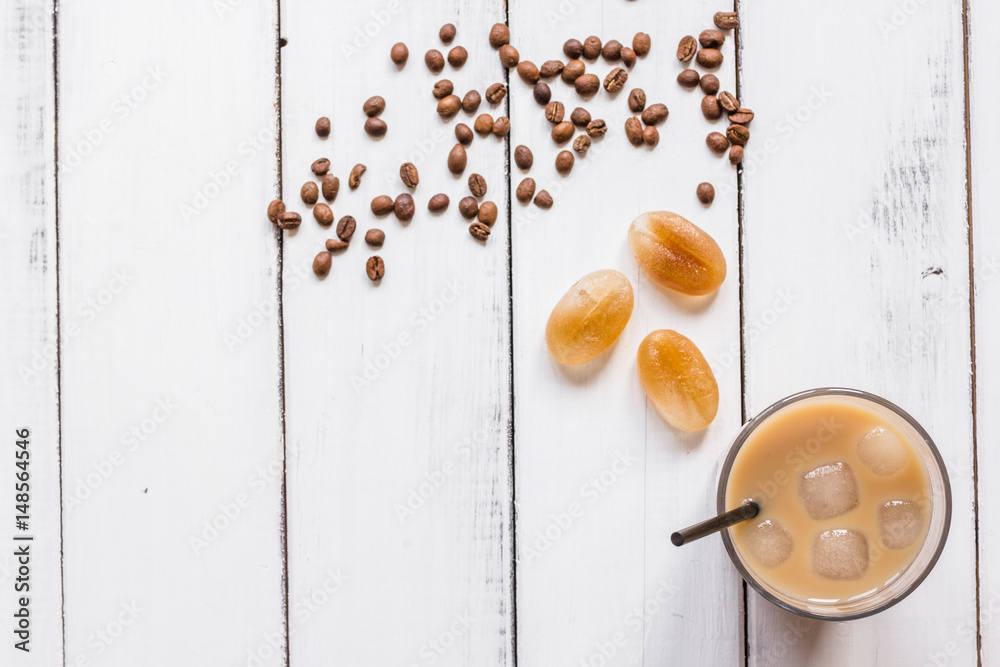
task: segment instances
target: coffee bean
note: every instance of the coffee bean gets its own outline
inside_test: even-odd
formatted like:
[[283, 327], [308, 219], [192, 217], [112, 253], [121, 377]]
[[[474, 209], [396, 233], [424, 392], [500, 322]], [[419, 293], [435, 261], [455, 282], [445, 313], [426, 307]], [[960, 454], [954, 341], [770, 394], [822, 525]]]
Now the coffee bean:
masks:
[[459, 175], [463, 173], [467, 163], [467, 152], [461, 144], [456, 144], [449, 153], [447, 160], [447, 165], [449, 170], [452, 174]]
[[326, 251], [321, 251], [314, 259], [312, 268], [315, 275], [321, 278], [327, 276], [332, 266], [332, 257], [330, 253]]
[[547, 104], [551, 98], [551, 91], [548, 85], [543, 82], [538, 82], [534, 87], [533, 92], [533, 96], [536, 102], [541, 105]]
[[303, 202], [310, 205], [314, 204], [318, 201], [319, 193], [319, 188], [315, 182], [310, 181], [303, 184], [300, 190], [300, 195]]
[[364, 124], [364, 128], [367, 134], [373, 138], [382, 138], [387, 132], [387, 125], [381, 118], [368, 118]]
[[313, 214], [315, 219], [320, 225], [327, 226], [332, 225], [334, 218], [332, 211], [329, 206], [323, 203], [317, 203], [313, 209]]
[[551, 123], [556, 124], [563, 121], [565, 112], [565, 107], [561, 102], [555, 101], [550, 101], [545, 108], [545, 118]]
[[390, 57], [393, 63], [399, 66], [405, 65], [409, 54], [406, 45], [402, 43], [397, 43], [391, 48]]
[[605, 121], [601, 119], [596, 119], [589, 122], [586, 127], [586, 131], [589, 136], [596, 138], [604, 136], [607, 131], [607, 127]]
[[443, 118], [447, 119], [452, 117], [457, 114], [461, 107], [461, 100], [455, 95], [448, 95], [448, 96], [440, 100], [437, 105], [437, 113]]
[[394, 203], [393, 212], [399, 221], [409, 221], [413, 216], [415, 212], [415, 203], [412, 196], [406, 192], [398, 195]]
[[620, 52], [621, 60], [626, 67], [630, 68], [634, 66], [637, 60], [637, 55], [633, 49], [626, 46], [622, 46]]
[[713, 95], [717, 94], [720, 88], [720, 83], [718, 78], [712, 74], [706, 74], [700, 78], [700, 87], [705, 94]]
[[725, 34], [718, 30], [709, 29], [701, 32], [699, 36], [699, 43], [704, 48], [713, 48], [717, 49], [721, 47], [725, 40]]
[[737, 145], [744, 146], [749, 139], [750, 135], [749, 129], [743, 125], [735, 124], [731, 124], [726, 131], [726, 136], [730, 143]]
[[315, 131], [318, 136], [324, 138], [329, 136], [331, 128], [330, 118], [324, 116], [319, 118], [316, 122], [315, 127]]
[[470, 145], [474, 137], [472, 129], [467, 125], [463, 123], [456, 124], [455, 133], [456, 137], [461, 145]]
[[275, 199], [268, 205], [267, 216], [272, 223], [277, 224], [279, 216], [286, 210], [283, 202], [279, 199]]
[[643, 32], [637, 32], [633, 39], [632, 47], [636, 54], [641, 57], [645, 56], [650, 52], [651, 46], [651, 40], [649, 35]]
[[477, 222], [470, 225], [469, 230], [470, 234], [477, 240], [483, 242], [487, 241], [490, 234], [490, 228], [485, 223]]
[[657, 125], [665, 120], [669, 114], [668, 108], [664, 104], [659, 103], [648, 106], [642, 113], [641, 116], [642, 121], [647, 125]]
[[720, 104], [725, 111], [731, 113], [736, 111], [739, 107], [739, 101], [733, 94], [727, 91], [722, 91], [718, 96]]
[[555, 165], [557, 172], [563, 175], [568, 175], [574, 166], [575, 158], [572, 152], [563, 150], [559, 153], [555, 161]]
[[591, 146], [592, 142], [591, 138], [586, 135], [580, 135], [573, 141], [573, 150], [584, 156]]
[[439, 39], [445, 44], [450, 44], [456, 36], [457, 32], [456, 26], [450, 23], [449, 23], [442, 26], [439, 31]]
[[329, 159], [323, 158], [319, 158], [312, 163], [311, 168], [312, 172], [317, 176], [321, 176], [325, 174], [329, 171], [330, 163]]
[[518, 201], [522, 203], [526, 203], [530, 201], [534, 194], [536, 185], [534, 180], [531, 178], [526, 178], [521, 181], [521, 183], [517, 186], [515, 195]]
[[366, 274], [373, 283], [383, 278], [385, 274], [385, 269], [384, 260], [378, 256], [371, 256], [366, 263]]
[[720, 155], [725, 152], [729, 145], [727, 138], [722, 134], [718, 132], [711, 132], [706, 138], [706, 143], [713, 152]]
[[351, 216], [344, 216], [337, 222], [336, 232], [337, 236], [343, 241], [349, 242], [351, 239], [356, 229], [356, 220]]
[[715, 189], [709, 182], [703, 182], [697, 186], [696, 193], [698, 200], [705, 205], [711, 205], [714, 200], [715, 194]]
[[722, 109], [716, 96], [712, 95], [706, 95], [701, 102], [701, 109], [704, 116], [707, 120], [713, 121], [719, 119], [722, 115]]
[[492, 130], [493, 134], [499, 138], [506, 137], [510, 130], [510, 121], [508, 117], [502, 116], [495, 120]]
[[622, 68], [614, 68], [606, 77], [603, 84], [605, 90], [612, 94], [617, 92], [623, 88], [628, 79], [628, 74], [626, 70]]
[[365, 165], [359, 163], [354, 166], [349, 174], [348, 183], [351, 190], [355, 190], [360, 184], [362, 175], [364, 174], [367, 169]]
[[630, 143], [634, 146], [640, 146], [643, 144], [642, 125], [639, 118], [631, 115], [625, 122], [625, 134]]
[[440, 100], [452, 94], [454, 90], [454, 85], [450, 80], [444, 79], [437, 82], [436, 83], [432, 92], [434, 98]]
[[576, 90], [579, 95], [584, 97], [591, 96], [597, 92], [602, 84], [600, 80], [595, 74], [584, 74], [575, 81], [574, 85]]
[[472, 114], [477, 111], [481, 103], [481, 97], [478, 91], [470, 89], [462, 99], [462, 108], [465, 113]]
[[475, 131], [482, 135], [491, 133], [493, 128], [494, 120], [489, 114], [480, 114], [474, 123], [474, 127]]
[[548, 209], [552, 207], [553, 203], [553, 198], [547, 191], [543, 189], [534, 197], [534, 202], [537, 207], [544, 209]]
[[579, 60], [571, 60], [566, 64], [561, 73], [561, 77], [564, 82], [568, 84], [572, 84], [585, 73], [585, 64]]
[[569, 121], [564, 121], [555, 125], [552, 130], [551, 134], [552, 140], [558, 144], [564, 143], [572, 138], [574, 133], [574, 125]]
[[495, 105], [501, 102], [504, 98], [507, 91], [505, 86], [500, 83], [494, 83], [487, 88], [485, 96], [488, 102]]
[[521, 169], [526, 170], [530, 169], [533, 164], [533, 155], [530, 149], [524, 145], [520, 145], [515, 148], [514, 155], [515, 164]]
[[590, 36], [584, 41], [583, 50], [583, 57], [587, 59], [595, 59], [602, 53], [602, 41], [596, 36]]
[[500, 61], [503, 66], [509, 69], [515, 67], [519, 61], [519, 54], [516, 48], [509, 44], [506, 44], [500, 47], [499, 54]]
[[285, 230], [293, 230], [297, 228], [301, 225], [301, 217], [298, 213], [285, 211], [278, 216], [278, 227]]
[[735, 111], [730, 113], [728, 117], [730, 122], [735, 124], [746, 125], [752, 121], [754, 117], [754, 112], [747, 108], [740, 108]]
[[377, 228], [372, 228], [366, 232], [364, 239], [369, 246], [373, 248], [380, 248], [383, 246], [385, 239], [385, 233], [381, 230]]
[[495, 48], [499, 48], [504, 45], [509, 43], [510, 36], [509, 29], [505, 24], [497, 23], [491, 29], [489, 36], [489, 44]]
[[379, 96], [370, 97], [364, 104], [363, 109], [364, 113], [369, 117], [373, 117], [377, 116], [383, 112], [385, 108], [385, 100]]
[[723, 61], [723, 56], [720, 50], [712, 48], [706, 48], [698, 51], [696, 60], [698, 64], [705, 68], [709, 68], [710, 69], [719, 67]]
[[719, 29], [724, 30], [734, 29], [738, 28], [739, 24], [738, 16], [737, 12], [717, 12], [713, 18], [714, 23]]
[[465, 219], [470, 220], [476, 217], [479, 206], [477, 201], [472, 197], [464, 197], [459, 204], [459, 210], [461, 214]]
[[463, 46], [456, 46], [450, 50], [447, 59], [450, 66], [456, 69], [460, 68], [464, 65], [468, 58], [468, 52]]
[[425, 64], [432, 73], [436, 74], [441, 72], [444, 68], [445, 60], [441, 52], [435, 49], [431, 49], [426, 52], [424, 60], [425, 60]]
[[697, 50], [697, 42], [693, 36], [687, 35], [682, 38], [679, 43], [677, 49], [677, 59], [682, 62], [689, 62], [694, 57]]
[[479, 207], [477, 217], [479, 222], [491, 227], [494, 225], [498, 217], [498, 207], [493, 201], [484, 201]]
[[440, 193], [433, 196], [429, 201], [428, 206], [428, 210], [435, 213], [443, 211], [447, 209], [450, 203], [449, 197], [442, 193]]
[[331, 202], [335, 200], [339, 191], [340, 183], [339, 178], [328, 173], [323, 178], [321, 184], [321, 189], [323, 196], [326, 200]]
[[373, 214], [380, 217], [387, 215], [392, 212], [394, 204], [392, 197], [384, 195], [379, 195], [371, 200], [370, 208]]
[[415, 188], [419, 182], [419, 174], [415, 165], [408, 162], [401, 165], [399, 171], [401, 179], [406, 187]]
[[564, 67], [563, 63], [558, 60], [549, 60], [544, 62], [539, 71], [542, 78], [549, 78], [558, 75], [563, 71]]
[[699, 84], [700, 76], [696, 70], [692, 69], [686, 69], [678, 74], [677, 81], [682, 87], [689, 88], [693, 88]]
[[620, 59], [622, 46], [621, 43], [616, 40], [610, 40], [604, 44], [601, 52], [604, 59], [608, 61], [616, 61]]
[[521, 79], [530, 85], [533, 85], [539, 81], [540, 73], [537, 67], [530, 61], [525, 60], [520, 62], [517, 66], [517, 72]]
[[342, 241], [338, 239], [326, 239], [325, 244], [326, 250], [332, 253], [337, 252], [343, 251], [349, 247], [349, 242]]
[[580, 58], [584, 51], [584, 45], [578, 39], [568, 39], [563, 46], [563, 53], [570, 59], [576, 59]]
[[477, 173], [472, 173], [468, 179], [468, 186], [472, 194], [477, 197], [485, 196], [487, 189], [487, 184], [485, 178], [481, 175]]
[[658, 144], [659, 138], [658, 130], [653, 126], [648, 126], [643, 129], [642, 134], [643, 141], [647, 146], [654, 147]]
[[731, 164], [735, 166], [741, 163], [743, 159], [744, 151], [743, 146], [735, 145], [730, 148], [729, 155], [728, 159]]
[[628, 98], [628, 108], [634, 113], [639, 113], [644, 110], [646, 102], [646, 96], [644, 91], [640, 88], [636, 88], [631, 91]]

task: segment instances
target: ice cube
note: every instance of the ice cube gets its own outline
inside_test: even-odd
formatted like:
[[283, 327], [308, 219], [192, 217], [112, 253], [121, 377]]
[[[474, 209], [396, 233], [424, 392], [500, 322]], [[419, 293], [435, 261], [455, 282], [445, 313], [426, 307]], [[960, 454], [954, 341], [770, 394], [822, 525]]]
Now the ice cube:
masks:
[[745, 542], [751, 554], [766, 568], [773, 568], [785, 561], [791, 554], [793, 543], [789, 534], [781, 525], [770, 520], [766, 520], [749, 527], [745, 534]]
[[860, 578], [867, 569], [869, 561], [867, 540], [861, 532], [853, 529], [834, 529], [821, 532], [816, 538], [813, 546], [812, 565], [815, 572], [824, 577], [836, 580], [851, 580]]
[[923, 531], [924, 523], [923, 510], [918, 503], [906, 500], [887, 501], [879, 510], [879, 524], [881, 541], [886, 548], [895, 550], [904, 548], [913, 544]]
[[836, 462], [831, 464], [821, 466], [805, 474], [800, 481], [799, 490], [801, 500], [810, 517], [816, 520], [838, 516], [855, 508], [859, 501], [857, 483], [853, 472], [849, 465], [843, 462]]
[[862, 462], [875, 474], [881, 476], [891, 475], [902, 469], [906, 463], [906, 451], [896, 434], [880, 427], [871, 430], [859, 439], [857, 446], [857, 453]]

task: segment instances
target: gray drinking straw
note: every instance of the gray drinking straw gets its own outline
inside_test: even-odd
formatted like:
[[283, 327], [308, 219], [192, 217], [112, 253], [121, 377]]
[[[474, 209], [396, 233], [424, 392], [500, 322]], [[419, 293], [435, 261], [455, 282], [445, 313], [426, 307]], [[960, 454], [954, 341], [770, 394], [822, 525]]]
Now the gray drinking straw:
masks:
[[680, 531], [672, 533], [671, 542], [678, 547], [755, 517], [759, 514], [760, 507], [755, 501], [747, 501], [738, 507], [713, 518], [694, 525]]

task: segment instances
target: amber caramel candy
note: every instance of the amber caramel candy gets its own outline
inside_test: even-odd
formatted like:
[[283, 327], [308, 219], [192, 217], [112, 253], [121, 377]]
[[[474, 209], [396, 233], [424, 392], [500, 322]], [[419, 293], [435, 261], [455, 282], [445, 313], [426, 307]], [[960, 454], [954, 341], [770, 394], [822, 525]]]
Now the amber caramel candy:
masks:
[[555, 306], [548, 320], [545, 335], [547, 345], [552, 357], [561, 363], [569, 365], [583, 364], [595, 358], [615, 342], [629, 321], [633, 307], [633, 291], [629, 280], [620, 272], [612, 270], [601, 270], [586, 275], [571, 287]]
[[719, 399], [718, 385], [711, 369], [701, 352], [692, 341], [673, 330], [658, 330], [649, 334], [640, 344], [637, 356], [637, 369], [643, 389], [661, 417], [670, 425], [683, 431], [696, 431], [706, 428], [714, 418], [717, 412]]
[[726, 262], [721, 250], [712, 237], [684, 218], [672, 212], [658, 211], [641, 214], [633, 221], [628, 233], [629, 245], [633, 255], [643, 270], [660, 285], [689, 295], [705, 295], [714, 292], [722, 283], [726, 275]]

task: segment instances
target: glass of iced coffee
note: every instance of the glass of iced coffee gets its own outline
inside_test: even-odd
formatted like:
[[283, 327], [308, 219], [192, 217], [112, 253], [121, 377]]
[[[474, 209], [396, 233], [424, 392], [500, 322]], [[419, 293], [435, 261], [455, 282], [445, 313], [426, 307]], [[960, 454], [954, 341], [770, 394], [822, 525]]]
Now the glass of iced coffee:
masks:
[[898, 603], [928, 576], [943, 549], [950, 525], [951, 491], [944, 463], [930, 436], [911, 416], [887, 400], [857, 389], [827, 388], [801, 392], [775, 403], [746, 424], [732, 445], [721, 474], [717, 500], [720, 514], [753, 499], [762, 508], [755, 518], [722, 531], [726, 549], [743, 578], [769, 601], [791, 612], [816, 619], [847, 620], [868, 616]]

